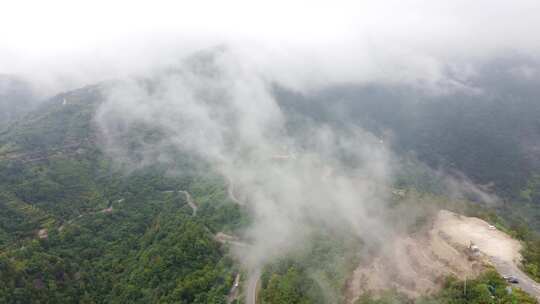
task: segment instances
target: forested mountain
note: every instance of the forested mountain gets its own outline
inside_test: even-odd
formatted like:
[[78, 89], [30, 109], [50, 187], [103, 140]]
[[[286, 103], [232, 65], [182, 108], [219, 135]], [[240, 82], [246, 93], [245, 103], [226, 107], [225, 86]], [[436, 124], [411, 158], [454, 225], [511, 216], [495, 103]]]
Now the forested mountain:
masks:
[[[98, 85], [55, 96], [2, 132], [0, 142], [0, 303], [223, 303], [232, 283], [234, 267], [225, 250], [214, 238], [215, 232], [236, 230], [243, 222], [239, 207], [231, 203], [226, 195], [225, 182], [207, 170], [194, 175], [193, 162], [179, 154], [176, 168], [153, 166], [126, 173], [100, 151], [99, 136], [93, 124], [95, 109], [103, 99]], [[190, 192], [199, 206], [199, 210], [195, 218], [181, 189]], [[172, 177], [169, 173], [171, 169], [184, 174]]]
[[[234, 192], [226, 187], [232, 182], [225, 180], [205, 159], [173, 149], [167, 152], [168, 161], [142, 162], [148, 155], [148, 147], [160, 142], [165, 133], [150, 123], [134, 123], [121, 137], [114, 137], [124, 149], [121, 161], [112, 158], [104, 143], [106, 135], [95, 118], [114, 83], [109, 82], [61, 93], [42, 102], [33, 109], [19, 112], [0, 132], [0, 302], [11, 303], [227, 303], [228, 299], [244, 300], [232, 291], [241, 267], [231, 255], [232, 249], [217, 238], [222, 232], [238, 236], [253, 218], [252, 210], [233, 201]], [[524, 243], [524, 269], [535, 278], [540, 277], [540, 242], [518, 216], [527, 215], [532, 227], [537, 227], [535, 216], [540, 192], [538, 148], [540, 144], [540, 105], [535, 98], [540, 95], [536, 80], [513, 82], [503, 77], [505, 73], [491, 72], [472, 85], [484, 91], [433, 94], [406, 87], [378, 86], [339, 86], [308, 94], [300, 94], [283, 87], [275, 87], [273, 93], [281, 106], [290, 134], [301, 134], [315, 124], [326, 124], [337, 130], [355, 125], [371, 132], [390, 147], [403, 167], [396, 168], [391, 208], [399, 209], [402, 204], [411, 204], [409, 209], [445, 208], [488, 220]], [[261, 303], [342, 303], [347, 300], [344, 292], [353, 269], [371, 249], [349, 231], [326, 231], [322, 229], [310, 232], [310, 240], [303, 250], [285, 255], [262, 270], [258, 298]], [[425, 303], [476, 303], [495, 298], [506, 303], [532, 303], [531, 298], [518, 291], [508, 295], [506, 282], [494, 271], [469, 282], [472, 291], [464, 296], [460, 291], [462, 281], [449, 277], [440, 292], [421, 299]], [[450, 198], [441, 190], [439, 171], [468, 177], [484, 191], [497, 194], [507, 203], [493, 206]], [[358, 299], [358, 303], [404, 303], [410, 300], [398, 293], [389, 292], [377, 301], [368, 294]], [[159, 87], [159, 82], [152, 80], [138, 80], [150, 93]], [[420, 217], [404, 230], [420, 229], [427, 219]], [[191, 194], [198, 208], [195, 212], [186, 193]], [[202, 61], [212, 59], [211, 55], [203, 54]], [[206, 76], [213, 77], [212, 71], [203, 70]]]
[[0, 12], [0, 304], [404, 304], [540, 304], [540, 1], [401, 0], [349, 1], [74, 1], [2, 1]]
[[[315, 122], [342, 126], [353, 123], [374, 133], [387, 142], [401, 155], [411, 155], [428, 164], [435, 169], [441, 169], [451, 173], [457, 171], [463, 173], [478, 184], [483, 185], [505, 198], [520, 199], [520, 193], [540, 170], [540, 77], [532, 72], [540, 65], [533, 60], [525, 58], [515, 59], [502, 58], [485, 64], [476, 74], [465, 81], [455, 78], [460, 87], [436, 92], [398, 85], [386, 85], [342, 86], [306, 94], [296, 94], [278, 87], [276, 93], [283, 107], [294, 113], [312, 118]], [[525, 200], [538, 203], [540, 198], [536, 193]]]

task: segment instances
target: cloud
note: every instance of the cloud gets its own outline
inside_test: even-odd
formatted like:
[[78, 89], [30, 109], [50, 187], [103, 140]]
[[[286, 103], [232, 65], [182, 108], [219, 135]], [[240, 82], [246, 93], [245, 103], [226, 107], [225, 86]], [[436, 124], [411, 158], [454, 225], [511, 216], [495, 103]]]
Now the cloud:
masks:
[[446, 71], [449, 65], [461, 69], [503, 54], [517, 53], [538, 58], [540, 45], [533, 29], [540, 28], [540, 22], [536, 15], [540, 5], [536, 0], [504, 1], [427, 1], [423, 0], [347, 1], [275, 1], [269, 3], [256, 3], [249, 1], [198, 1], [194, 3], [167, 1], [95, 1], [83, 5], [74, 1], [54, 0], [46, 2], [19, 1], [6, 4], [0, 13], [0, 65], [3, 73], [21, 74], [38, 82], [48, 91], [70, 88], [105, 79], [134, 74], [144, 74], [153, 69], [175, 63], [195, 50], [223, 44], [238, 53], [243, 63], [252, 66], [267, 78], [298, 90], [308, 91], [313, 88], [338, 83], [391, 82], [437, 86], [448, 81]]
[[225, 49], [218, 49], [211, 52], [201, 53], [190, 58], [174, 69], [145, 80], [130, 80], [112, 87], [105, 102], [99, 109], [96, 120], [105, 139], [107, 151], [119, 159], [127, 159], [128, 146], [123, 146], [131, 128], [138, 124], [146, 125], [163, 135], [160, 140], [147, 144], [143, 143], [142, 156], [135, 165], [171, 160], [170, 153], [194, 154], [201, 157], [217, 171], [232, 181], [237, 189], [241, 189], [245, 201], [254, 218], [253, 225], [246, 230], [246, 236], [254, 242], [253, 246], [238, 253], [249, 267], [263, 265], [272, 259], [304, 246], [308, 236], [314, 229], [324, 228], [339, 231], [345, 229], [371, 243], [381, 242], [392, 233], [391, 228], [385, 225], [386, 188], [391, 172], [389, 165], [390, 152], [372, 135], [355, 127], [337, 132], [329, 126], [314, 125], [302, 134], [292, 135], [287, 132], [283, 113], [271, 93], [271, 87], [258, 73], [242, 65], [240, 59]]
[[[20, 74], [36, 83], [46, 94], [108, 79], [116, 79], [96, 117], [108, 152], [119, 160], [132, 162], [126, 140], [137, 126], [143, 125], [161, 135], [149, 140], [134, 138], [140, 148], [136, 165], [171, 161], [170, 151], [194, 154], [202, 158], [246, 193], [255, 218], [254, 225], [245, 233], [255, 240], [255, 246], [244, 254], [244, 260], [251, 264], [265, 263], [275, 254], [295, 249], [315, 225], [335, 229], [348, 228], [365, 240], [378, 243], [394, 232], [385, 222], [386, 190], [392, 174], [391, 153], [373, 135], [352, 125], [338, 131], [329, 126], [314, 124], [307, 131], [292, 135], [288, 132], [283, 113], [271, 92], [271, 86], [276, 83], [305, 94], [335, 84], [400, 84], [430, 88], [436, 91], [469, 90], [468, 79], [477, 73], [477, 65], [504, 54], [517, 54], [539, 59], [540, 43], [533, 29], [540, 28], [538, 0], [503, 1], [493, 0], [464, 1], [389, 0], [379, 1], [273, 1], [265, 4], [251, 1], [197, 1], [196, 5], [184, 2], [94, 1], [84, 4], [54, 0], [41, 3], [18, 1], [5, 5], [0, 12], [0, 66], [3, 73]], [[521, 65], [514, 73], [528, 77], [536, 73]], [[196, 51], [210, 49], [195, 56], [190, 55]]]

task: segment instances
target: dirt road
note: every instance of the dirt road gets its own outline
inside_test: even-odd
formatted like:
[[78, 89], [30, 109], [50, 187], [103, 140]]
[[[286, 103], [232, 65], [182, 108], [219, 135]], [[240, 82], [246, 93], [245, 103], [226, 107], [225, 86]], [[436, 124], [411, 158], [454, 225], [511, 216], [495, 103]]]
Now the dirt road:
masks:
[[195, 203], [192, 197], [189, 193], [189, 192], [182, 190], [181, 190], [177, 192], [182, 193], [185, 195], [188, 204], [192, 209], [192, 215], [195, 216], [197, 215], [198, 206]]
[[250, 246], [249, 244], [243, 242], [237, 237], [226, 234], [222, 232], [219, 232], [214, 235], [215, 240], [223, 244], [226, 244], [234, 246], [240, 248], [246, 248]]

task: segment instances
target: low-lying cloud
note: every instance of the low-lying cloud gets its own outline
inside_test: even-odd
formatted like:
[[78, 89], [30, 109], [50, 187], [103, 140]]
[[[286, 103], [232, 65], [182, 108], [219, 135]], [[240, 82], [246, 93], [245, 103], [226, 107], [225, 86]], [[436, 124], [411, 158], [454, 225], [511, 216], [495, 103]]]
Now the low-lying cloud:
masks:
[[[316, 87], [342, 83], [387, 82], [436, 87], [454, 86], [454, 78], [465, 79], [474, 72], [476, 65], [502, 55], [515, 54], [539, 58], [540, 45], [535, 32], [540, 26], [537, 16], [540, 5], [536, 0], [508, 1], [427, 1], [423, 0], [347, 1], [276, 1], [266, 4], [240, 0], [223, 2], [201, 1], [195, 3], [114, 1], [95, 1], [87, 5], [77, 5], [71, 1], [58, 0], [32, 4], [32, 10], [24, 0], [5, 5], [0, 13], [0, 72], [22, 75], [38, 83], [48, 93], [127, 75], [148, 73], [158, 66], [167, 66], [195, 50], [221, 44], [226, 45], [239, 54], [242, 63], [251, 66], [266, 78], [298, 90], [307, 91]], [[450, 68], [454, 77], [447, 77]]]
[[287, 132], [283, 113], [271, 93], [271, 85], [255, 72], [242, 66], [234, 55], [224, 49], [192, 56], [176, 69], [157, 75], [147, 81], [126, 81], [112, 87], [106, 101], [100, 108], [96, 118], [106, 142], [106, 149], [120, 159], [127, 148], [120, 145], [131, 126], [138, 124], [148, 125], [164, 134], [162, 139], [144, 147], [140, 164], [168, 160], [167, 151], [196, 154], [210, 164], [221, 174], [233, 182], [236, 188], [241, 190], [246, 203], [254, 218], [253, 224], [245, 233], [255, 244], [240, 255], [249, 268], [263, 265], [270, 260], [302, 246], [313, 228], [347, 229], [362, 239], [376, 243], [386, 239], [391, 232], [383, 220], [386, 206], [387, 186], [390, 180], [391, 170], [389, 163], [390, 154], [378, 138], [360, 129], [351, 126], [350, 130], [337, 132], [325, 125], [314, 126], [302, 134], [293, 136]]
[[[392, 178], [392, 154], [378, 138], [354, 125], [341, 126], [339, 131], [328, 125], [314, 124], [302, 132], [290, 133], [282, 110], [271, 92], [275, 84], [305, 94], [327, 87], [344, 84], [395, 84], [416, 87], [442, 95], [456, 90], [476, 94], [483, 92], [470, 82], [482, 64], [500, 56], [523, 56], [537, 61], [540, 57], [540, 43], [534, 30], [540, 27], [538, 1], [457, 1], [388, 0], [375, 2], [343, 1], [324, 3], [315, 1], [287, 2], [279, 1], [264, 5], [247, 1], [175, 5], [97, 2], [85, 7], [76, 7], [68, 1], [48, 1], [31, 9], [14, 3], [0, 13], [0, 73], [23, 75], [47, 94], [109, 79], [116, 79], [96, 116], [108, 153], [118, 160], [132, 162], [124, 140], [135, 127], [143, 125], [160, 134], [151, 141], [139, 141], [140, 153], [135, 165], [173, 161], [169, 151], [196, 154], [241, 189], [255, 219], [246, 234], [256, 242], [242, 257], [251, 266], [264, 264], [276, 255], [292, 250], [304, 240], [314, 225], [335, 229], [348, 228], [363, 239], [377, 244], [393, 233], [384, 218], [387, 202], [387, 190]], [[537, 65], [527, 65], [525, 61], [511, 70], [515, 77], [536, 78], [540, 75]], [[483, 192], [467, 183], [450, 181], [457, 194], [464, 187], [480, 196]], [[187, 54], [217, 45], [221, 46], [193, 56]]]

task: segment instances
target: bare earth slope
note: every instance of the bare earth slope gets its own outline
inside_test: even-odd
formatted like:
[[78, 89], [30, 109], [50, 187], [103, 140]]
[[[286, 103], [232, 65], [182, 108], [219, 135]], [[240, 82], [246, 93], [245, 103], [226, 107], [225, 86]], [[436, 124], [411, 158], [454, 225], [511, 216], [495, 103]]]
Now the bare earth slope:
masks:
[[477, 218], [464, 217], [447, 211], [440, 211], [436, 223], [440, 229], [446, 233], [455, 242], [464, 245], [472, 241], [478, 248], [480, 252], [486, 256], [489, 261], [497, 270], [502, 276], [512, 276], [518, 279], [519, 283], [516, 285], [540, 301], [540, 285], [530, 278], [522, 271], [518, 267], [522, 258], [520, 253], [521, 247], [521, 243], [506, 234], [498, 230], [491, 228], [488, 223]]
[[[503, 275], [512, 275], [520, 281], [519, 286], [525, 291], [536, 297], [540, 296], [540, 289], [539, 285], [527, 277], [517, 266], [521, 258], [520, 252], [521, 244], [506, 234], [493, 228], [486, 222], [477, 218], [465, 217], [442, 209], [437, 215], [428, 229], [415, 235], [397, 237], [384, 248], [376, 257], [360, 265], [355, 271], [347, 286], [347, 298], [349, 303], [353, 303], [363, 292], [370, 291], [375, 292], [393, 288], [414, 298], [418, 296], [435, 292], [440, 288], [446, 276], [453, 275], [461, 279], [474, 278], [484, 270], [487, 265], [492, 265]], [[471, 242], [478, 248], [477, 254], [470, 249]]]
[[468, 246], [471, 242], [478, 247], [480, 251], [490, 257], [496, 257], [502, 260], [510, 262], [518, 262], [522, 259], [520, 253], [521, 247], [520, 242], [512, 238], [505, 233], [496, 229], [490, 227], [488, 223], [478, 218], [461, 216], [446, 210], [441, 210], [438, 215], [433, 227], [445, 233], [454, 243], [464, 246]]

